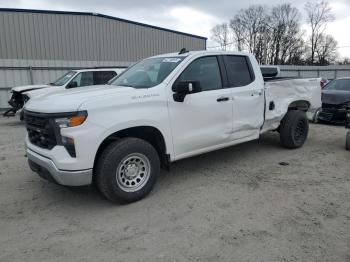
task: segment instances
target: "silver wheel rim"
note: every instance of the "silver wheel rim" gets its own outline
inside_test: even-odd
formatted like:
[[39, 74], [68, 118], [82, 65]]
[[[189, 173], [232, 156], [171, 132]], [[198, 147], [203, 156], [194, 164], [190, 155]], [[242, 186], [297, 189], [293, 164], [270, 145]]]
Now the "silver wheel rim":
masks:
[[318, 122], [318, 118], [321, 111], [321, 109], [319, 109], [315, 112], [314, 119], [314, 123], [317, 123]]
[[116, 174], [116, 180], [118, 185], [123, 191], [130, 192], [134, 192], [139, 190], [146, 184], [149, 179], [151, 170], [149, 159], [145, 155], [138, 153], [133, 153], [123, 158], [118, 166]]

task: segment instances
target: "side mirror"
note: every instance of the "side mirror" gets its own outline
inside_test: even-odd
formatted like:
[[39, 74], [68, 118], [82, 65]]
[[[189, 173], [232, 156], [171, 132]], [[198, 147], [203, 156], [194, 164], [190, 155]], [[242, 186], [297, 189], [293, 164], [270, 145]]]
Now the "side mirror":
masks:
[[183, 102], [185, 98], [186, 95], [196, 93], [203, 91], [202, 90], [200, 86], [200, 82], [198, 81], [176, 81], [173, 85], [172, 87], [172, 91], [176, 93], [173, 94], [174, 101], [179, 102]]
[[78, 86], [77, 82], [73, 81], [69, 83], [66, 87], [66, 89], [74, 88], [78, 87]]

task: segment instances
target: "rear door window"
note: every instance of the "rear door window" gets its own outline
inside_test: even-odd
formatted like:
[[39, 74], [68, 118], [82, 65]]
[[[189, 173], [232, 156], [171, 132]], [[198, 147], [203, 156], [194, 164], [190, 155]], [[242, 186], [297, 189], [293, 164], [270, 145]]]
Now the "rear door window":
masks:
[[94, 85], [100, 85], [105, 84], [110, 80], [118, 74], [114, 71], [95, 71], [93, 72], [94, 76]]
[[254, 74], [249, 61], [248, 57], [244, 56], [228, 55], [223, 57], [225, 62], [228, 79], [228, 80], [230, 87], [237, 87], [244, 86], [248, 85], [254, 81]]

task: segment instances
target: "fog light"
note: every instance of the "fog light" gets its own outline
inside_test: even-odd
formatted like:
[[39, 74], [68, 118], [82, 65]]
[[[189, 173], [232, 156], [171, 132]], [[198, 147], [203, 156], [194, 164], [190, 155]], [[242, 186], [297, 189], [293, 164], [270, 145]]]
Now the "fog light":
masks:
[[66, 137], [62, 136], [62, 143], [65, 148], [70, 155], [72, 157], [76, 157], [76, 153], [75, 148], [74, 139], [69, 137]]

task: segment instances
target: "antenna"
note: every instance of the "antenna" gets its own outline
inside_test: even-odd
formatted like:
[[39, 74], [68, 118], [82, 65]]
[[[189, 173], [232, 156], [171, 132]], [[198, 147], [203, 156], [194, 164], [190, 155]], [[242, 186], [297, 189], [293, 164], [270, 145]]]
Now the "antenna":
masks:
[[182, 48], [178, 54], [180, 55], [186, 53], [190, 52], [185, 48]]

